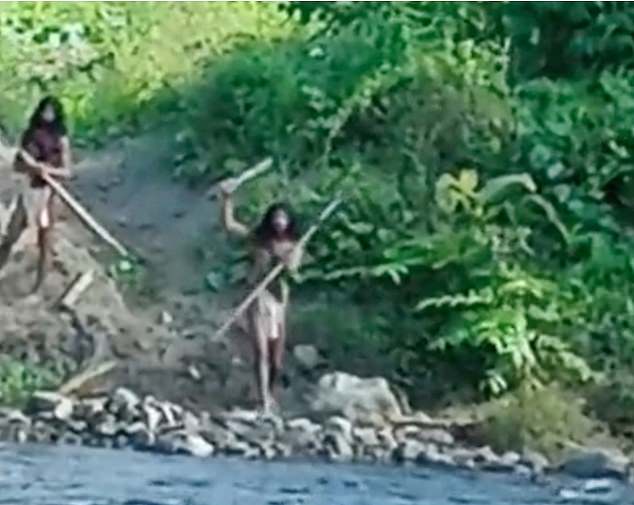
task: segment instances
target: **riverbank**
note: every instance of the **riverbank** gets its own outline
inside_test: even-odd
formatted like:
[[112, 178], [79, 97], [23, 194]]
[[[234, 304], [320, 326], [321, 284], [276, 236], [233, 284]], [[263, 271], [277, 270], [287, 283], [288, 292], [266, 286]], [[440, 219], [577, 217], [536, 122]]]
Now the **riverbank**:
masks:
[[[73, 217], [66, 215], [58, 228], [55, 266], [40, 297], [25, 297], [37, 254], [27, 235], [17, 246], [12, 260], [0, 274], [0, 320], [4, 329], [0, 342], [0, 351], [17, 362], [55, 370], [58, 384], [109, 359], [117, 362], [117, 368], [94, 384], [82, 384], [67, 397], [52, 393], [35, 395], [24, 409], [3, 408], [0, 417], [0, 435], [3, 440], [127, 448], [171, 454], [183, 453], [201, 456], [233, 455], [261, 459], [314, 458], [345, 462], [409, 463], [516, 473], [533, 478], [562, 469], [582, 478], [629, 477], [629, 460], [617, 450], [571, 448], [561, 459], [551, 461], [532, 451], [496, 453], [475, 435], [480, 421], [412, 412], [388, 380], [357, 377], [337, 371], [352, 368], [349, 356], [338, 359], [324, 351], [324, 339], [301, 331], [295, 332], [286, 367], [291, 384], [279, 393], [286, 417], [262, 419], [248, 409], [248, 391], [253, 382], [248, 350], [236, 336], [211, 343], [209, 336], [235, 304], [236, 291], [228, 289], [221, 296], [193, 286], [203, 283], [196, 263], [184, 266], [191, 238], [206, 233], [218, 239], [217, 229], [209, 222], [216, 209], [201, 210], [210, 203], [201, 202], [184, 213], [157, 203], [190, 201], [196, 194], [157, 176], [150, 168], [165, 163], [171, 149], [148, 149], [154, 138], [124, 142], [101, 157], [89, 157], [81, 164], [82, 178], [75, 190], [107, 226], [147, 257], [147, 270], [159, 294], [132, 303], [121, 288], [135, 277], [113, 278], [122, 271], [107, 267], [109, 259]], [[59, 297], [78, 275], [94, 271], [93, 281], [71, 307], [59, 307]], [[157, 158], [130, 173], [127, 160], [149, 151]], [[34, 385], [25, 383], [14, 384], [30, 397]], [[10, 198], [17, 188], [6, 183], [0, 189]], [[6, 225], [6, 207], [0, 206], [0, 222]], [[333, 331], [335, 325], [321, 328], [322, 333]], [[144, 198], [137, 198], [139, 187], [144, 187]], [[319, 342], [319, 348], [305, 342]], [[377, 375], [388, 376], [379, 368]]]
[[474, 427], [472, 423], [448, 419], [433, 419], [421, 412], [392, 419], [371, 418], [351, 420], [342, 415], [325, 416], [320, 421], [315, 417], [287, 418], [272, 416], [264, 417], [253, 411], [237, 410], [213, 414], [193, 412], [171, 402], [160, 401], [151, 396], [141, 397], [126, 388], [117, 388], [113, 393], [76, 398], [51, 392], [36, 392], [24, 410], [4, 408], [0, 411], [0, 439], [7, 441], [128, 449], [165, 454], [185, 454], [202, 458], [217, 456], [239, 456], [249, 459], [277, 460], [292, 459], [308, 459], [319, 461], [395, 464], [412, 464], [515, 474], [537, 481], [549, 473], [561, 472], [580, 479], [630, 479], [631, 462], [615, 451], [580, 448], [560, 462], [548, 461], [544, 456], [533, 452], [497, 454], [488, 447], [477, 447], [470, 444], [469, 433]]

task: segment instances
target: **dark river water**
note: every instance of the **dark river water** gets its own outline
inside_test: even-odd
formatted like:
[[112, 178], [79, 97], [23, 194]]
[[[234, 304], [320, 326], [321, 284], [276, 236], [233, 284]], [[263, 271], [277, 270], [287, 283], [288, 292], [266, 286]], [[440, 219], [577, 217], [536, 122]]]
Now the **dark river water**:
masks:
[[450, 472], [433, 469], [375, 466], [319, 464], [300, 462], [251, 462], [238, 459], [200, 459], [88, 448], [2, 445], [0, 449], [0, 505], [289, 505], [296, 504], [319, 505], [436, 505], [455, 504], [504, 505], [577, 503], [634, 504], [632, 490], [614, 482], [609, 491], [576, 496], [572, 490], [583, 487], [583, 483], [563, 480], [539, 486], [518, 477], [462, 472]]

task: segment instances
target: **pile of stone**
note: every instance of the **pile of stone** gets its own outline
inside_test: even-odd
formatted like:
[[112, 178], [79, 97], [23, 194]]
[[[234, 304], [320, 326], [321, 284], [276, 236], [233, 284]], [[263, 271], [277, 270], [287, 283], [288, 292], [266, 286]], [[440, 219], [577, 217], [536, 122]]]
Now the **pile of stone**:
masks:
[[[398, 406], [382, 379], [361, 379], [336, 372], [323, 377], [313, 397], [312, 416], [285, 419], [274, 416], [263, 416], [254, 411], [236, 410], [212, 415], [208, 413], [196, 414], [173, 403], [158, 400], [152, 396], [140, 397], [127, 388], [118, 388], [108, 394], [77, 399], [51, 392], [36, 392], [25, 411], [6, 409], [0, 411], [0, 439], [20, 442], [59, 443], [115, 448], [127, 448], [171, 454], [187, 454], [200, 457], [223, 455], [268, 459], [291, 457], [320, 458], [341, 462], [413, 463], [502, 472], [513, 472], [533, 477], [550, 470], [561, 470], [580, 478], [622, 478], [628, 476], [630, 463], [624, 456], [600, 450], [580, 449], [555, 468], [541, 455], [529, 452], [497, 454], [488, 447], [471, 447], [464, 438], [467, 422], [433, 419], [421, 412], [407, 415], [397, 412]], [[347, 395], [336, 395], [344, 390], [349, 390]]]
[[58, 443], [157, 451], [163, 453], [181, 453], [204, 457], [218, 454], [243, 456], [247, 458], [322, 457], [333, 461], [412, 462], [503, 471], [542, 471], [548, 462], [539, 458], [523, 457], [514, 453], [498, 455], [488, 448], [469, 448], [461, 446], [452, 432], [457, 428], [450, 423], [435, 421], [421, 413], [390, 422], [351, 420], [340, 415], [333, 415], [319, 422], [306, 418], [283, 419], [273, 416], [264, 416], [252, 411], [238, 410], [212, 415], [207, 414], [197, 415], [173, 403], [159, 401], [151, 396], [140, 398], [128, 389], [118, 388], [112, 394], [75, 400], [57, 393], [37, 392], [25, 411], [3, 409], [0, 418], [0, 435], [3, 439], [21, 442]]

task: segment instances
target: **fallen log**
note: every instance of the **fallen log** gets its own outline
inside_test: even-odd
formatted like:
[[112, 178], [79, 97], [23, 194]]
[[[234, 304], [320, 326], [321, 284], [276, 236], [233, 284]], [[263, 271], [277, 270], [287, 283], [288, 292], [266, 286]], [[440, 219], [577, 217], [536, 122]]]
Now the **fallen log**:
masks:
[[117, 362], [113, 360], [109, 361], [106, 361], [86, 369], [71, 378], [58, 388], [58, 392], [61, 394], [67, 395], [77, 390], [88, 382], [113, 370], [117, 366]]

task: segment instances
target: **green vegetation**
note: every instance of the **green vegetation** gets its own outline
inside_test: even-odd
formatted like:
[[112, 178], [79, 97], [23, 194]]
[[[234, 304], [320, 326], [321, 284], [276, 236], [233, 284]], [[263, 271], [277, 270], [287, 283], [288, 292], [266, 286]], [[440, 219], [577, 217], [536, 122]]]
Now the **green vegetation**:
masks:
[[487, 418], [482, 436], [496, 451], [515, 450], [520, 447], [538, 451], [552, 458], [556, 458], [569, 442], [585, 444], [593, 433], [594, 425], [584, 414], [582, 400], [554, 386], [550, 386], [539, 390], [520, 388], [514, 396], [497, 399], [483, 409]]
[[4, 356], [0, 361], [0, 404], [15, 406], [23, 406], [33, 392], [52, 387], [59, 383], [59, 377], [52, 371], [42, 366], [24, 362], [20, 362]]
[[634, 244], [631, 221], [634, 210], [634, 134], [633, 6], [619, 2], [478, 3], [403, 3], [293, 2], [282, 4], [25, 4], [17, 2], [0, 6], [0, 121], [13, 133], [24, 119], [25, 106], [45, 89], [62, 94], [78, 137], [87, 141], [156, 126], [168, 118], [181, 147], [174, 160], [174, 175], [197, 185], [237, 171], [269, 154], [276, 160], [276, 176], [252, 184], [245, 213], [255, 215], [275, 195], [289, 199], [307, 221], [337, 190], [345, 191], [346, 206], [311, 246], [314, 260], [304, 271], [304, 290], [343, 291], [350, 302], [373, 308], [375, 316], [342, 340], [366, 343], [388, 357], [402, 376], [433, 377], [466, 387], [478, 385], [480, 397], [500, 395], [520, 387], [536, 388], [555, 382], [568, 386], [602, 380], [608, 374], [630, 377], [634, 356]]

